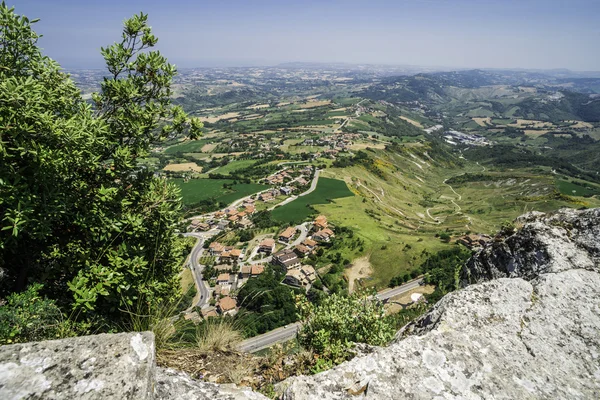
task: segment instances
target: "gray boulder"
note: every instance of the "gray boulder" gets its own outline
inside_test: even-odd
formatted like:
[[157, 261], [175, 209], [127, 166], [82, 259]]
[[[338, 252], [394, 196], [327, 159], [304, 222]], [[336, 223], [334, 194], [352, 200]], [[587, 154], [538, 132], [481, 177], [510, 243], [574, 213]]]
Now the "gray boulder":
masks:
[[186, 374], [178, 371], [158, 367], [156, 371], [156, 383], [155, 390], [156, 400], [267, 400], [267, 398], [261, 394], [254, 392], [249, 388], [245, 387], [238, 387], [232, 384], [228, 385], [221, 385], [205, 382], [200, 382], [193, 379]]
[[154, 337], [151, 332], [139, 333], [103, 334], [99, 335], [12, 345], [0, 347], [0, 399], [145, 399], [152, 398], [153, 394], [155, 360]]

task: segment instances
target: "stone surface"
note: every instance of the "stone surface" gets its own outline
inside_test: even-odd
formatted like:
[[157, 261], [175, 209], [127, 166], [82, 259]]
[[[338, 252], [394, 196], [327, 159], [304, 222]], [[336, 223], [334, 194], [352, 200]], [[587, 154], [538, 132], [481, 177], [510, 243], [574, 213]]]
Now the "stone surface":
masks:
[[158, 367], [156, 373], [156, 384], [155, 388], [156, 400], [247, 400], [268, 400], [265, 396], [255, 392], [248, 388], [239, 388], [234, 385], [221, 385], [193, 380], [187, 374], [170, 369], [166, 369]]
[[429, 313], [404, 329], [389, 347], [376, 349], [372, 354], [359, 357], [318, 375], [290, 378], [277, 386], [286, 399], [334, 399], [357, 398], [384, 399], [483, 399], [558, 398], [581, 399], [600, 398], [600, 278], [599, 269], [600, 229], [599, 210], [574, 211], [565, 210], [554, 215], [528, 214], [516, 222], [524, 225], [519, 232], [481, 251], [470, 264], [470, 279], [481, 282], [445, 296]]
[[154, 338], [152, 333], [138, 333], [106, 334], [91, 336], [4, 346], [0, 347], [0, 400], [22, 399], [153, 399], [154, 365]]
[[463, 285], [504, 277], [521, 277], [530, 280], [544, 273], [557, 272], [578, 268], [598, 271], [600, 259], [600, 209], [581, 210], [563, 209], [558, 212], [548, 215], [538, 212], [534, 212], [523, 215], [516, 220], [516, 226], [522, 226], [516, 233], [500, 241], [493, 242], [471, 258], [462, 276]]

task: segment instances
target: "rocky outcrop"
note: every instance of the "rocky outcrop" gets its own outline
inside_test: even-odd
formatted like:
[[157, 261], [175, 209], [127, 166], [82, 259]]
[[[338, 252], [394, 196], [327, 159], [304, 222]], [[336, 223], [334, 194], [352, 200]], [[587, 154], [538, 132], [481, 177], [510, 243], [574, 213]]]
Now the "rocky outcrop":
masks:
[[278, 386], [286, 399], [340, 399], [362, 397], [374, 399], [404, 399], [459, 398], [475, 399], [556, 398], [600, 398], [600, 276], [599, 272], [600, 238], [600, 209], [582, 211], [564, 210], [552, 215], [530, 213], [516, 220], [517, 232], [497, 241], [474, 256], [464, 277], [478, 283], [447, 295], [427, 314], [403, 330], [391, 345], [345, 363], [329, 371], [317, 375], [291, 378]]
[[462, 275], [463, 286], [503, 277], [521, 277], [528, 280], [534, 279], [542, 274], [559, 272], [574, 269], [598, 270], [600, 259], [600, 209], [581, 210], [564, 209], [552, 214], [545, 214], [538, 212], [532, 212], [519, 217], [515, 222], [516, 232], [506, 237], [500, 237], [475, 255], [470, 259]]
[[265, 396], [253, 392], [248, 388], [238, 388], [233, 385], [220, 385], [195, 381], [185, 374], [156, 366], [155, 359], [154, 336], [151, 332], [138, 333], [106, 334], [66, 339], [20, 344], [0, 347], [0, 399], [5, 400], [30, 399], [54, 399], [151, 400], [239, 400], [243, 399], [256, 400], [266, 400]]
[[159, 367], [156, 372], [155, 400], [267, 400], [267, 398], [261, 394], [254, 392], [249, 388], [245, 387], [238, 387], [232, 384], [227, 385], [196, 381], [184, 373]]

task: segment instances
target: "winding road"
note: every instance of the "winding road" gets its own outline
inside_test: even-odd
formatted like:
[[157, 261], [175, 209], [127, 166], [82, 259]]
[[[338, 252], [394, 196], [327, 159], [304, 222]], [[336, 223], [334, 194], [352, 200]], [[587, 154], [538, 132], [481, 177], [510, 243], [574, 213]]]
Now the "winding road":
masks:
[[210, 294], [208, 288], [202, 278], [202, 274], [204, 267], [198, 261], [204, 251], [203, 247], [205, 240], [217, 234], [219, 231], [217, 229], [201, 233], [186, 233], [182, 236], [189, 237], [194, 237], [198, 239], [192, 250], [188, 261], [196, 286], [196, 288], [200, 296], [197, 303], [192, 305], [192, 307], [204, 308], [208, 303]]

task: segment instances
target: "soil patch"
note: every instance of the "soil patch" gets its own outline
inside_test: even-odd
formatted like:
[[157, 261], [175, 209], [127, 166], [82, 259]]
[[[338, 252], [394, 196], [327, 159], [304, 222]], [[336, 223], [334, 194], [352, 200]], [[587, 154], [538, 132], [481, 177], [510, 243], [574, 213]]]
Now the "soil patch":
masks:
[[358, 280], [367, 278], [373, 273], [372, 267], [369, 261], [369, 256], [365, 256], [356, 259], [353, 261], [351, 267], [345, 269], [344, 274], [348, 281], [348, 289], [349, 293], [353, 293], [355, 286], [355, 282], [358, 278]]
[[164, 171], [181, 172], [185, 171], [196, 172], [202, 172], [202, 167], [198, 166], [197, 164], [193, 162], [188, 162], [190, 163], [170, 164], [168, 165], [163, 168]]

